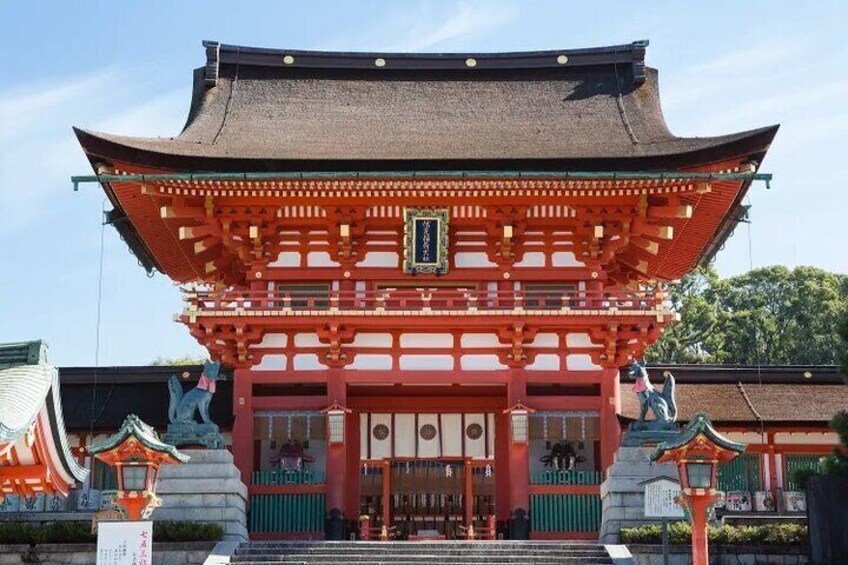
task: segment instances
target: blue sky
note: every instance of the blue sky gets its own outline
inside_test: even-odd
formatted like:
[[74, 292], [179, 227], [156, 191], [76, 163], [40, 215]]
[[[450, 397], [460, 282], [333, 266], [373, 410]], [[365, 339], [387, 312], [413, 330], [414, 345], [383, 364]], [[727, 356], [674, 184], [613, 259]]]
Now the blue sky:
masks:
[[[762, 170], [777, 175], [771, 191], [758, 184], [752, 191], [751, 259], [755, 267], [773, 264], [810, 265], [845, 273], [848, 267], [844, 232], [848, 210], [843, 165], [848, 147], [848, 55], [842, 27], [848, 19], [848, 2], [814, 2], [575, 2], [491, 1], [281, 2], [161, 1], [127, 2], [66, 0], [62, 2], [4, 2], [0, 8], [0, 43], [4, 56], [0, 95], [0, 342], [44, 338], [51, 344], [51, 362], [61, 365], [94, 365], [102, 191], [93, 185], [72, 193], [67, 177], [91, 172], [69, 128], [76, 125], [114, 133], [157, 136], [178, 134], [188, 109], [192, 69], [204, 63], [201, 39], [249, 45], [299, 49], [429, 51], [506, 51], [598, 46], [649, 38], [648, 64], [660, 69], [661, 93], [669, 125], [677, 135], [713, 135], [777, 123], [783, 125]], [[111, 227], [105, 230], [100, 365], [147, 363], [157, 357], [203, 353], [184, 328], [171, 320], [180, 307], [178, 289], [161, 274], [149, 279]], [[722, 275], [738, 274], [749, 268], [749, 230], [743, 225], [718, 256], [717, 265]]]

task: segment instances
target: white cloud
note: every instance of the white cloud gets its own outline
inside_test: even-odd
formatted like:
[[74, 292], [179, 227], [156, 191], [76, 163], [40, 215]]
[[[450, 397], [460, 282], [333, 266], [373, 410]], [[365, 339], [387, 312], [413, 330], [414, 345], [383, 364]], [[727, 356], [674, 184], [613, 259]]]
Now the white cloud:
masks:
[[157, 89], [152, 77], [140, 77], [138, 72], [104, 69], [86, 76], [46, 86], [40, 83], [26, 85], [0, 94], [0, 121], [4, 126], [0, 131], [0, 209], [11, 211], [0, 225], [0, 236], [13, 236], [26, 232], [26, 228], [53, 205], [51, 199], [61, 201], [61, 191], [71, 191], [69, 177], [74, 174], [85, 174], [90, 168], [71, 130], [71, 124], [81, 124], [112, 133], [136, 135], [159, 135], [177, 133], [185, 118], [189, 102], [189, 94], [185, 88], [150, 97], [148, 93]]
[[[386, 50], [397, 52], [413, 52], [425, 50], [458, 38], [495, 29], [505, 24], [514, 18], [516, 14], [514, 7], [508, 7], [490, 3], [479, 3], [459, 2], [454, 10], [447, 19], [435, 22], [429, 19], [423, 23], [418, 23], [410, 26], [403, 39], [389, 46]], [[416, 20], [424, 19], [420, 13]]]
[[105, 69], [95, 73], [53, 85], [33, 84], [0, 93], [0, 123], [4, 124], [0, 132], [0, 148], [5, 143], [18, 140], [40, 130], [51, 123], [51, 119], [66, 106], [78, 103], [97, 90], [106, 86], [115, 75], [113, 69]]

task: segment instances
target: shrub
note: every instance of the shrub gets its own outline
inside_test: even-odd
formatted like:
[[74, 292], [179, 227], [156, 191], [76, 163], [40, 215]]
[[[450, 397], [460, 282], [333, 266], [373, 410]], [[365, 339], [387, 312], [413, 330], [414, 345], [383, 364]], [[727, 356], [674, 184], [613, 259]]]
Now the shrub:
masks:
[[[96, 535], [91, 533], [91, 522], [70, 521], [49, 523], [42, 525], [25, 522], [0, 522], [0, 544], [26, 544], [30, 545], [54, 543], [95, 543]], [[222, 527], [217, 524], [185, 522], [154, 521], [153, 528], [154, 541], [173, 542], [208, 541], [219, 541], [223, 536], [224, 532]]]
[[[719, 545], [759, 545], [788, 546], [807, 545], [807, 526], [798, 524], [767, 524], [760, 526], [737, 527], [726, 525], [709, 528], [709, 536], [710, 542]], [[621, 529], [621, 537], [623, 542], [633, 544], [661, 544], [661, 526], [653, 524]], [[685, 522], [673, 522], [668, 525], [669, 543], [673, 545], [687, 545], [691, 543], [691, 526]]]

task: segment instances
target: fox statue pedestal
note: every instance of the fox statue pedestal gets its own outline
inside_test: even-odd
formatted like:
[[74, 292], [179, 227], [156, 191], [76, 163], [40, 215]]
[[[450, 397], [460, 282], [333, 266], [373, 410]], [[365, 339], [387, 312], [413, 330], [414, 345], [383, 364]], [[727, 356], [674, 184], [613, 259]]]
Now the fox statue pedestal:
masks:
[[233, 462], [232, 454], [224, 449], [184, 449], [180, 451], [192, 457], [186, 464], [163, 466], [159, 474], [157, 492], [162, 504], [152, 512], [153, 520], [165, 520], [216, 523], [224, 528], [224, 540], [240, 541], [248, 539], [246, 510], [247, 504], [247, 488], [241, 480], [239, 471]]
[[621, 446], [615, 454], [613, 464], [608, 468], [606, 478], [600, 488], [602, 504], [602, 519], [599, 535], [599, 542], [605, 544], [620, 544], [619, 535], [621, 528], [632, 527], [647, 523], [658, 523], [657, 519], [646, 519], [644, 515], [645, 483], [661, 477], [677, 480], [678, 472], [675, 464], [663, 463], [652, 463], [649, 458], [652, 448], [646, 447], [633, 447]]

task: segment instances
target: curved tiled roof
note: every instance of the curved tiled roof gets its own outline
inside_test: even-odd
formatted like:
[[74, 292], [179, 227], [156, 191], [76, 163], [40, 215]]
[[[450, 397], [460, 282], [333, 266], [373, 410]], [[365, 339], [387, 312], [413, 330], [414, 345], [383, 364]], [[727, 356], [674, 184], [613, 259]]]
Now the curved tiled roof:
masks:
[[474, 169], [559, 170], [639, 170], [695, 167], [740, 156], [760, 160], [776, 132], [776, 126], [716, 137], [680, 138], [670, 133], [661, 110], [657, 71], [644, 66], [645, 41], [625, 45], [591, 49], [489, 54], [422, 54], [336, 53], [263, 49], [207, 43], [207, 66], [196, 73], [192, 107], [184, 132], [173, 138], [127, 137], [77, 130], [77, 136], [92, 160], [179, 170], [236, 171], [313, 171]]
[[26, 434], [34, 422], [43, 406], [57, 370], [48, 365], [20, 365], [15, 367], [0, 370], [0, 442], [14, 441]]
[[41, 415], [43, 425], [49, 425], [52, 442], [47, 447], [52, 450], [51, 456], [69, 482], [85, 480], [88, 471], [80, 466], [70, 452], [63, 417], [58, 370], [46, 362], [46, 343], [41, 341], [0, 345], [0, 358], [3, 362], [0, 371], [0, 443], [13, 442], [26, 435]]

